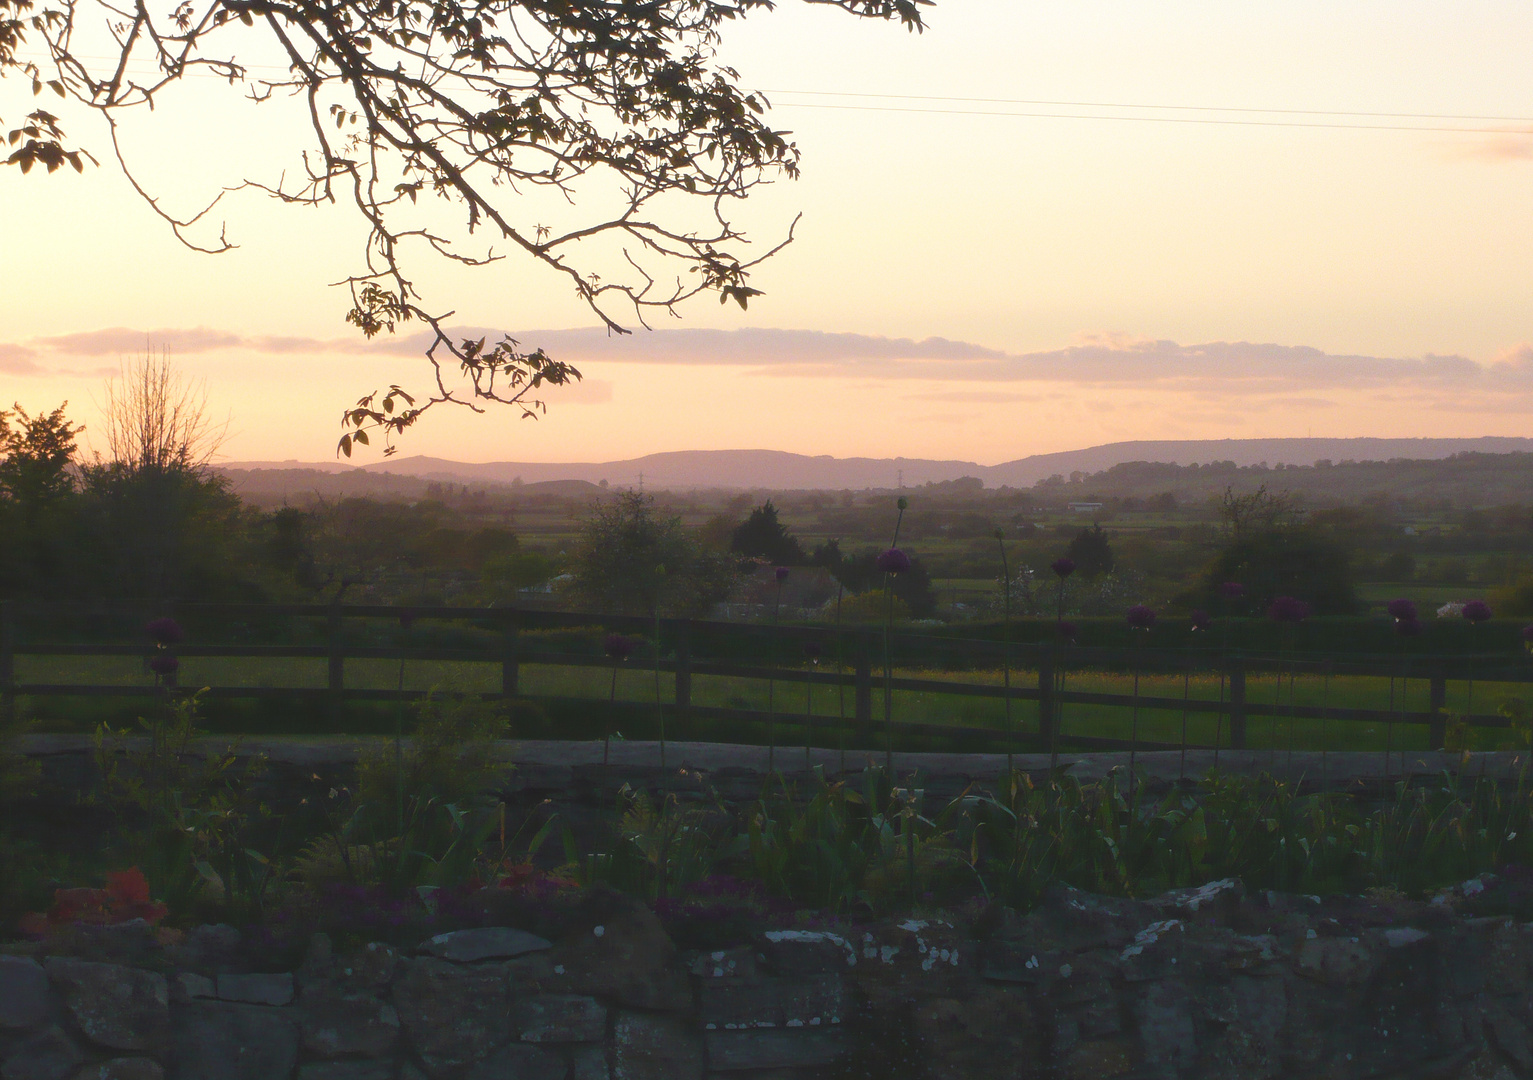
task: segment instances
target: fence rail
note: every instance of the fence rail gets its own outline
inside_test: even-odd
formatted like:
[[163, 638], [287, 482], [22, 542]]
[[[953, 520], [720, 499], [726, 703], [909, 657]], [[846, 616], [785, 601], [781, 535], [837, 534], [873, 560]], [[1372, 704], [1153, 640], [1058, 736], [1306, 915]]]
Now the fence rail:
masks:
[[[323, 702], [339, 712], [348, 701], [384, 702], [420, 699], [425, 691], [347, 686], [347, 661], [480, 663], [500, 666], [499, 688], [485, 697], [526, 698], [549, 704], [608, 705], [602, 698], [527, 694], [522, 684], [523, 666], [612, 670], [616, 662], [606, 656], [533, 647], [521, 638], [526, 631], [595, 628], [654, 634], [656, 655], [641, 666], [671, 676], [671, 700], [640, 704], [668, 715], [728, 723], [773, 723], [833, 731], [964, 738], [1023, 748], [1056, 745], [1061, 738], [1074, 746], [1164, 748], [1207, 744], [1107, 737], [1085, 730], [1059, 731], [1063, 706], [1216, 716], [1216, 743], [1244, 749], [1252, 718], [1423, 725], [1432, 748], [1442, 745], [1448, 720], [1445, 709], [1449, 679], [1533, 683], [1533, 666], [1523, 656], [1354, 656], [1345, 658], [1244, 653], [1217, 649], [1105, 649], [894, 632], [887, 640], [870, 627], [776, 626], [516, 609], [418, 606], [267, 604], [183, 605], [173, 610], [187, 618], [307, 618], [323, 623], [322, 641], [314, 644], [188, 643], [174, 649], [180, 658], [325, 660], [325, 687], [211, 685], [207, 694], [214, 699], [281, 699]], [[19, 697], [134, 698], [159, 693], [157, 685], [17, 681], [16, 659], [28, 658], [149, 657], [155, 649], [148, 643], [21, 640], [17, 627], [26, 616], [58, 617], [59, 608], [29, 609], [0, 601], [0, 692], [11, 715]], [[1248, 693], [1249, 676], [1269, 674], [1426, 680], [1429, 709], [1371, 708], [1256, 701]], [[719, 677], [803, 686], [851, 690], [851, 713], [837, 716], [694, 703], [693, 679]], [[1002, 700], [1030, 707], [1032, 722], [1004, 728], [894, 721], [874, 708], [878, 692]], [[1127, 694], [1068, 689], [1066, 675], [1091, 671], [1154, 675], [1209, 674], [1221, 679], [1219, 699], [1137, 693]], [[347, 628], [357, 621], [381, 619], [407, 626], [429, 621], [472, 624], [479, 634], [474, 644], [363, 644], [347, 640]], [[1008, 685], [891, 673], [883, 667], [886, 647], [903, 660], [917, 654], [1006, 666]], [[767, 652], [814, 641], [837, 669], [710, 657], [708, 644], [766, 634]], [[1474, 728], [1507, 728], [1513, 721], [1499, 714], [1471, 713], [1454, 718]], [[93, 605], [79, 611], [120, 615], [144, 612], [147, 606]]]

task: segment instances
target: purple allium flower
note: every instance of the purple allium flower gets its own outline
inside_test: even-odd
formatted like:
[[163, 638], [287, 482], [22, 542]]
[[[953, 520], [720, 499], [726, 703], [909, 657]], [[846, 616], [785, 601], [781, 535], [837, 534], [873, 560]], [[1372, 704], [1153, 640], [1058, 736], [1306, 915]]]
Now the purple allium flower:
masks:
[[897, 499], [897, 509], [902, 511], [908, 508], [908, 499], [902, 496]]
[[180, 625], [172, 617], [163, 616], [150, 621], [144, 628], [145, 633], [161, 647], [173, 645], [183, 640], [184, 633]]
[[1387, 608], [1388, 614], [1398, 622], [1413, 621], [1419, 617], [1416, 606], [1413, 602], [1407, 599], [1396, 599], [1389, 601]]
[[1403, 636], [1417, 636], [1421, 634], [1423, 629], [1422, 624], [1413, 614], [1411, 617], [1397, 619], [1395, 626], [1397, 632]]
[[1522, 639], [1526, 642], [1533, 643], [1533, 625], [1529, 625], [1522, 628], [1521, 633]]
[[1190, 613], [1190, 628], [1194, 631], [1206, 630], [1211, 623], [1211, 616], [1205, 609], [1196, 609]]
[[786, 580], [789, 575], [789, 568], [782, 566], [777, 566], [774, 571], [775, 580], [780, 584]]
[[1489, 620], [1492, 616], [1492, 610], [1484, 600], [1472, 600], [1465, 604], [1461, 613], [1464, 618], [1473, 624]]
[[603, 648], [609, 658], [620, 661], [625, 660], [631, 655], [635, 647], [634, 641], [626, 636], [616, 633], [608, 633], [603, 640]]
[[407, 608], [400, 611], [398, 617], [398, 621], [401, 628], [407, 631], [412, 627], [416, 619], [416, 615], [414, 611]]
[[1054, 561], [1050, 567], [1055, 574], [1062, 579], [1069, 577], [1074, 571], [1076, 567], [1074, 560], [1067, 557], [1063, 557]]
[[175, 656], [167, 654], [160, 654], [152, 657], [148, 662], [149, 669], [157, 675], [167, 677], [175, 673], [179, 667], [179, 661]]
[[1068, 641], [1073, 641], [1077, 636], [1078, 632], [1078, 628], [1075, 623], [1065, 620], [1060, 620], [1056, 625], [1056, 631], [1059, 637]]
[[890, 574], [898, 574], [911, 569], [912, 562], [909, 556], [899, 548], [890, 548], [878, 555], [875, 559], [875, 567], [882, 572]]
[[1245, 592], [1245, 588], [1241, 583], [1232, 581], [1222, 583], [1219, 587], [1219, 591], [1222, 597], [1228, 600], [1233, 600], [1241, 598]]
[[814, 641], [810, 641], [803, 644], [803, 653], [806, 659], [814, 663], [818, 663], [822, 650], [820, 643]]
[[1156, 620], [1156, 612], [1148, 606], [1141, 604], [1136, 604], [1127, 610], [1126, 617], [1129, 624], [1133, 628], [1147, 630], [1153, 626]]
[[1284, 623], [1298, 623], [1303, 621], [1310, 613], [1309, 605], [1303, 601], [1290, 596], [1279, 596], [1274, 599], [1268, 610], [1268, 617], [1274, 621]]

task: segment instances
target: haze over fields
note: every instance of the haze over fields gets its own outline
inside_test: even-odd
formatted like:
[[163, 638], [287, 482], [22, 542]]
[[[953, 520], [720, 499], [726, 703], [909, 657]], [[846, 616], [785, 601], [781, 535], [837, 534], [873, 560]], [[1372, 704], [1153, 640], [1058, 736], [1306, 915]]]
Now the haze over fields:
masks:
[[[1533, 453], [1533, 438], [1484, 438], [1474, 439], [1299, 439], [1120, 442], [1062, 453], [1037, 455], [989, 467], [972, 462], [898, 458], [837, 458], [761, 450], [697, 451], [657, 454], [634, 459], [594, 463], [460, 462], [428, 457], [398, 457], [365, 466], [328, 462], [229, 462], [220, 467], [235, 477], [237, 488], [253, 492], [292, 491], [336, 495], [347, 493], [418, 495], [425, 480], [467, 484], [537, 484], [546, 492], [578, 493], [588, 485], [674, 489], [704, 488], [786, 490], [892, 488], [975, 478], [988, 487], [1029, 487], [1050, 477], [1100, 473], [1128, 462], [1143, 462], [1177, 466], [1229, 462], [1236, 466], [1311, 466], [1318, 462], [1438, 461], [1458, 454], [1503, 455]], [[1505, 472], [1526, 471], [1533, 481], [1533, 460], [1497, 461]]]

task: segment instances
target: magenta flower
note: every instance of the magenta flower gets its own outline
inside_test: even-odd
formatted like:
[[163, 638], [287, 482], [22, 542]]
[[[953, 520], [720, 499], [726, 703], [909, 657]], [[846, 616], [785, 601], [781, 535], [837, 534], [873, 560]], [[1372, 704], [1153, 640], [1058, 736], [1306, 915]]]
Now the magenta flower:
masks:
[[181, 627], [172, 617], [163, 616], [150, 621], [144, 628], [145, 633], [161, 647], [167, 647], [178, 643], [184, 639], [184, 633]]
[[1533, 625], [1528, 625], [1521, 629], [1521, 636], [1524, 641], [1533, 645]]
[[789, 575], [789, 570], [787, 567], [779, 566], [774, 569], [775, 580], [780, 584], [786, 580]]
[[910, 570], [912, 566], [912, 559], [901, 549], [891, 547], [878, 555], [875, 559], [875, 567], [883, 573], [896, 574]]
[[1290, 596], [1279, 596], [1274, 599], [1268, 610], [1268, 617], [1276, 622], [1297, 624], [1307, 618], [1310, 613], [1310, 606], [1303, 601]]
[[1056, 625], [1056, 631], [1059, 637], [1067, 641], [1074, 641], [1078, 634], [1078, 628], [1075, 623], [1064, 620], [1059, 620]]
[[148, 662], [149, 669], [160, 677], [169, 677], [179, 669], [179, 661], [175, 656], [167, 654], [160, 654], [152, 657]]
[[1069, 577], [1072, 574], [1076, 567], [1074, 560], [1067, 557], [1063, 557], [1054, 561], [1050, 567], [1055, 574], [1062, 579]]
[[416, 614], [411, 609], [402, 609], [398, 616], [398, 621], [401, 628], [407, 631], [411, 629], [416, 618]]
[[818, 642], [810, 641], [803, 644], [803, 653], [806, 659], [813, 663], [817, 664], [821, 655], [822, 650], [821, 646]]
[[1245, 592], [1244, 586], [1240, 583], [1232, 581], [1222, 583], [1219, 587], [1219, 591], [1222, 597], [1228, 600], [1235, 600], [1241, 598]]
[[1423, 627], [1419, 620], [1413, 615], [1412, 617], [1396, 619], [1395, 627], [1397, 632], [1403, 636], [1417, 636], [1422, 633]]
[[1472, 623], [1478, 623], [1492, 619], [1492, 610], [1484, 600], [1472, 600], [1465, 604], [1461, 613], [1464, 618]]
[[1207, 630], [1211, 622], [1211, 616], [1205, 609], [1196, 609], [1190, 613], [1190, 629], [1194, 631]]
[[1155, 611], [1143, 604], [1136, 604], [1127, 610], [1126, 617], [1129, 624], [1132, 628], [1148, 630], [1154, 625], [1157, 617]]
[[619, 661], [625, 660], [634, 652], [635, 642], [631, 639], [618, 633], [608, 633], [604, 639], [603, 648], [609, 658]]
[[1389, 601], [1387, 608], [1388, 614], [1398, 622], [1409, 621], [1415, 621], [1418, 617], [1416, 605], [1408, 599], [1396, 599]]

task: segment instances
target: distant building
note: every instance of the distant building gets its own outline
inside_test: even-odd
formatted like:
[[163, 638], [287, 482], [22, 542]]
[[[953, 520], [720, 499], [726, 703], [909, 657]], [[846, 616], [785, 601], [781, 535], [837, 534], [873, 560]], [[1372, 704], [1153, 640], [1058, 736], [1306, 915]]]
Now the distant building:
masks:
[[1104, 505], [1102, 502], [1086, 502], [1070, 502], [1067, 504], [1069, 512], [1076, 513], [1093, 513], [1101, 511]]

